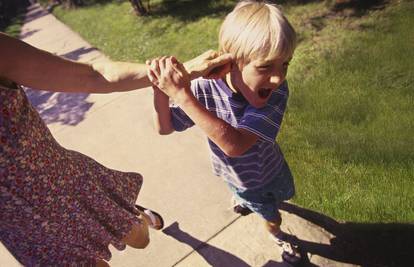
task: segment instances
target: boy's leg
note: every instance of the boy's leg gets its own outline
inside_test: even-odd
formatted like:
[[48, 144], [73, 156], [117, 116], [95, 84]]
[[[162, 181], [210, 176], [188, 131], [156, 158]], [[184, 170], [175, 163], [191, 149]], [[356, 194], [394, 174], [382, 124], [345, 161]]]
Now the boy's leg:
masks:
[[279, 212], [277, 212], [277, 217], [271, 220], [266, 220], [265, 218], [265, 226], [268, 231], [273, 235], [275, 236], [279, 234], [281, 230], [280, 228], [282, 220]]
[[292, 264], [296, 264], [300, 262], [302, 257], [301, 256], [296, 239], [296, 237], [290, 235], [283, 232], [280, 227], [282, 221], [279, 210], [276, 210], [276, 216], [268, 219], [265, 218], [265, 226], [271, 235], [272, 239], [276, 242], [277, 245], [281, 247], [283, 251], [282, 256], [283, 260]]
[[297, 239], [296, 237], [285, 233], [281, 230], [281, 226], [282, 220], [281, 215], [278, 209], [278, 202], [264, 201], [261, 203], [255, 203], [246, 201], [242, 202], [243, 206], [247, 207], [255, 213], [261, 216], [264, 220], [264, 226], [278, 246], [282, 248], [282, 259], [292, 265], [296, 265], [300, 263], [302, 258], [299, 249]]

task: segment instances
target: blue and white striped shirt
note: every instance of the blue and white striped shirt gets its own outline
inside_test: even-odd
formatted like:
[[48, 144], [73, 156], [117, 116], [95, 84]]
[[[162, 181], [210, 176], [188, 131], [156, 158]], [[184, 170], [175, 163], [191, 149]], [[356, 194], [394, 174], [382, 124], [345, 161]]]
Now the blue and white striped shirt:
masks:
[[[200, 103], [219, 118], [230, 124], [235, 128], [247, 130], [259, 136], [258, 140], [249, 150], [239, 157], [229, 157], [215, 144], [210, 140], [208, 140], [211, 151], [211, 155], [214, 174], [223, 178], [229, 183], [243, 191], [258, 188], [267, 184], [277, 177], [284, 163], [284, 157], [278, 145], [275, 140], [281, 124], [286, 107], [289, 92], [288, 87], [286, 82], [279, 87], [278, 90], [272, 92], [267, 104], [265, 107], [258, 109], [252, 106], [239, 94], [234, 93], [222, 80], [200, 79], [192, 80], [191, 90]], [[194, 125], [194, 123], [178, 106], [171, 105], [172, 117], [172, 122], [173, 126], [176, 131], [182, 131]]]

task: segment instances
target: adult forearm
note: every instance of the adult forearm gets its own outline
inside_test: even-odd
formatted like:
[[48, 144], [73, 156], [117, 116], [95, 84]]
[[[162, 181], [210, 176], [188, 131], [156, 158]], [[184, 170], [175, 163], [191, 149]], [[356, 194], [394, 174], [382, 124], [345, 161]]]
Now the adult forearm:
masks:
[[102, 93], [107, 93], [132, 90], [149, 86], [150, 84], [146, 74], [145, 66], [140, 69], [139, 68], [134, 72], [120, 72], [118, 77], [110, 79], [104, 73], [97, 70], [90, 65], [67, 60], [46, 54], [45, 56], [45, 65], [42, 69], [40, 66], [33, 66], [29, 65], [11, 73], [9, 78], [18, 83], [32, 88], [52, 91], [69, 92]]
[[14, 81], [19, 84], [38, 89], [54, 91], [73, 92], [104, 93], [116, 91], [123, 91], [150, 86], [149, 80], [146, 76], [146, 66], [142, 64], [118, 63], [106, 62], [106, 70], [110, 70], [110, 74], [103, 71], [90, 65], [77, 62], [71, 61], [36, 48], [15, 38], [0, 33], [0, 76]]
[[[143, 64], [135, 63], [121, 62], [103, 61], [92, 64], [93, 68], [97, 75], [104, 79], [102, 79], [98, 89], [102, 90], [102, 92], [110, 92], [127, 91], [152, 86], [147, 76], [147, 66]], [[96, 81], [96, 79], [93, 79], [92, 82]]]

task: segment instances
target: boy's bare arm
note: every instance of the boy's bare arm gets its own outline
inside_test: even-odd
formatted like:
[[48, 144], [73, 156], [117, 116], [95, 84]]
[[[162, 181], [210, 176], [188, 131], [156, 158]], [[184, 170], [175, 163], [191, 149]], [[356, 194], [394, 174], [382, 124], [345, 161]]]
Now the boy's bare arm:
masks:
[[151, 65], [149, 75], [151, 81], [160, 88], [163, 92], [174, 100], [193, 121], [197, 125], [204, 131], [206, 135], [228, 155], [233, 157], [242, 155], [258, 140], [258, 136], [248, 131], [241, 129], [236, 129], [226, 122], [218, 118], [207, 110], [206, 108], [199, 103], [190, 90], [190, 78], [183, 65], [172, 58], [164, 58], [155, 61]]
[[184, 112], [192, 119], [195, 124], [199, 126], [206, 135], [229, 157], [236, 157], [242, 155], [256, 143], [259, 137], [255, 134], [243, 129], [236, 129], [226, 122], [218, 118], [213, 114], [208, 111], [205, 107], [201, 105], [193, 95], [183, 92], [182, 95], [177, 96], [177, 99], [174, 99]]
[[169, 106], [169, 97], [158, 88], [155, 86], [153, 86], [154, 100], [153, 98], [154, 104], [154, 113], [153, 118], [155, 127], [157, 132], [162, 135], [167, 135], [175, 131], [172, 125], [171, 112]]

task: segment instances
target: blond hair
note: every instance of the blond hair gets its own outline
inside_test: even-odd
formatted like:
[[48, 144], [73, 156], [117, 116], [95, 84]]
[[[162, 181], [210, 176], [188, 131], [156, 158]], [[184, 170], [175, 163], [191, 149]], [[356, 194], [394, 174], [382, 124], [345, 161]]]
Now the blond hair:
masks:
[[236, 5], [232, 12], [227, 15], [221, 27], [219, 37], [219, 51], [223, 53], [232, 53], [237, 63], [246, 63], [256, 59], [271, 60], [277, 58], [281, 58], [285, 60], [292, 56], [296, 46], [296, 34], [293, 28], [277, 6], [263, 1], [243, 1]]

